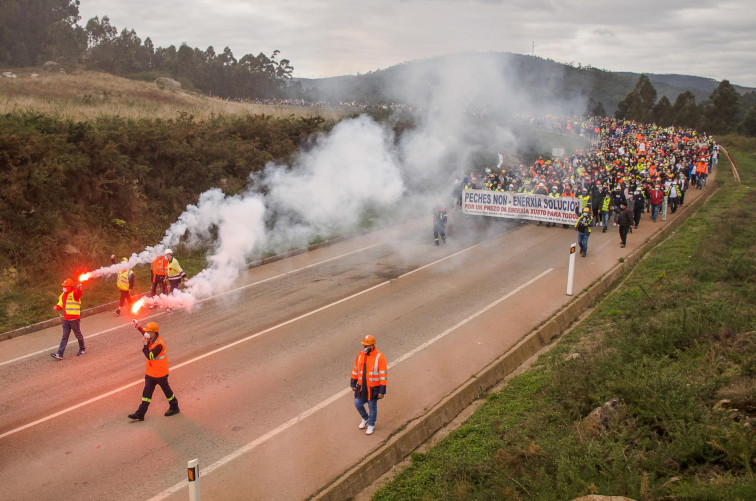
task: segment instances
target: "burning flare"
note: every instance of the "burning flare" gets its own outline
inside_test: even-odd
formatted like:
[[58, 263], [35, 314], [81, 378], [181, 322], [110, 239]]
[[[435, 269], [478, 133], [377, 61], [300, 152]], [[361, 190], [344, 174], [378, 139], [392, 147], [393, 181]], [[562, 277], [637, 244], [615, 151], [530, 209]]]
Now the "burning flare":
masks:
[[91, 273], [87, 272], [82, 274], [81, 274], [78, 279], [79, 282], [82, 283], [87, 281], [90, 279]]
[[133, 304], [131, 310], [134, 316], [136, 316], [138, 312], [144, 304], [145, 302], [145, 297], [141, 298]]

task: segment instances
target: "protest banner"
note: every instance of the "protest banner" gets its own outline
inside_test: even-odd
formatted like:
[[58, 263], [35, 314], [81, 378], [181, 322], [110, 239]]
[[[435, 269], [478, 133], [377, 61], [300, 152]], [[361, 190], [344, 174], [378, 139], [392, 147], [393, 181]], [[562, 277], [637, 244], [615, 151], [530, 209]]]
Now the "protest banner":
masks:
[[545, 195], [527, 194], [493, 191], [464, 189], [462, 199], [463, 214], [530, 220], [574, 225], [577, 219], [580, 208], [580, 199], [571, 197], [553, 197]]

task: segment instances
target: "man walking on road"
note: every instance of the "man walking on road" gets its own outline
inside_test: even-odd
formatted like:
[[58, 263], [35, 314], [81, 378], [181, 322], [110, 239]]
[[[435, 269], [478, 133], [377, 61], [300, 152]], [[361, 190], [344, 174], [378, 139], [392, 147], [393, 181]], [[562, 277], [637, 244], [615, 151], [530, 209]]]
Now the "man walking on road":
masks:
[[[133, 302], [130, 293], [134, 285], [134, 274], [133, 270], [129, 268], [130, 269], [125, 269], [118, 272], [116, 282], [117, 287], [120, 293], [119, 305], [117, 309], [114, 313], [119, 316], [122, 308], [127, 304], [130, 306]], [[113, 253], [110, 257], [112, 264], [116, 264], [115, 256]], [[128, 262], [128, 258], [123, 257], [120, 263], [124, 263]]]
[[447, 220], [447, 210], [441, 203], [441, 199], [437, 199], [437, 203], [432, 210], [433, 222], [434, 243], [437, 247], [439, 244], [439, 236], [444, 244], [446, 241], [445, 227]]
[[[363, 430], [367, 425], [366, 435], [373, 434], [377, 416], [377, 401], [385, 396], [387, 379], [387, 363], [383, 354], [376, 349], [374, 336], [366, 335], [361, 342], [363, 348], [357, 355], [351, 374], [350, 385], [354, 392], [354, 404], [362, 419], [358, 427]], [[368, 407], [368, 413], [365, 409], [366, 403]]]
[[58, 351], [50, 355], [57, 360], [62, 360], [67, 344], [72, 329], [79, 344], [79, 351], [76, 356], [80, 356], [85, 354], [85, 345], [83, 336], [80, 329], [80, 320], [82, 288], [81, 284], [75, 286], [72, 279], [68, 278], [62, 282], [63, 291], [54, 307], [56, 311], [63, 311], [62, 330], [62, 336]]
[[589, 207], [585, 207], [582, 214], [579, 217], [575, 225], [575, 228], [578, 232], [578, 242], [581, 256], [586, 258], [588, 241], [593, 224], [593, 220], [591, 216], [591, 210]]
[[618, 222], [622, 248], [626, 247], [626, 243], [627, 235], [633, 223], [633, 216], [630, 210], [627, 206], [627, 202], [621, 202], [620, 206], [621, 210], [618, 216]]
[[[151, 265], [151, 272], [152, 276], [151, 281], [151, 288], [149, 297], [152, 297], [156, 294], [158, 286], [162, 287], [163, 294], [167, 295], [168, 293], [166, 282], [166, 277], [167, 275], [169, 262], [166, 256], [158, 256], [153, 261]], [[153, 304], [148, 307], [152, 309], [157, 306]]]
[[131, 420], [143, 421], [151, 401], [155, 386], [160, 386], [169, 403], [169, 408], [163, 415], [170, 416], [180, 413], [178, 402], [168, 382], [169, 369], [166, 346], [159, 334], [159, 326], [154, 322], [149, 322], [143, 329], [134, 318], [133, 325], [143, 334], [143, 353], [146, 358], [145, 381], [142, 397], [142, 401], [136, 412], [128, 415]]

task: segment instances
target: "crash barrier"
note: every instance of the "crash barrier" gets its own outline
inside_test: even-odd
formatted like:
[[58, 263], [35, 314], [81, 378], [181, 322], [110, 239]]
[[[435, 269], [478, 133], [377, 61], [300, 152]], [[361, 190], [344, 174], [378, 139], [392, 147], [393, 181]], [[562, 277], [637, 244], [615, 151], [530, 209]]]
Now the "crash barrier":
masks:
[[311, 499], [319, 501], [339, 501], [351, 499], [401, 461], [439, 430], [448, 424], [477, 399], [482, 397], [530, 358], [557, 338], [586, 311], [595, 305], [599, 298], [616, 286], [631, 270], [647, 252], [659, 243], [686, 220], [688, 216], [715, 193], [718, 187], [713, 187], [679, 210], [680, 214], [642, 244], [551, 317], [532, 331], [511, 349], [490, 364], [433, 407], [425, 414], [408, 422], [388, 438], [380, 447], [315, 494]]

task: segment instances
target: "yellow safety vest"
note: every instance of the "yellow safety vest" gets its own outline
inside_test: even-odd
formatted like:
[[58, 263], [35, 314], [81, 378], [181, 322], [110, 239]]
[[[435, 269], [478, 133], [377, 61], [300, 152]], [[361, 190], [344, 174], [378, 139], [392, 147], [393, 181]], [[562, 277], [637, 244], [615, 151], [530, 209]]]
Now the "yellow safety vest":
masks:
[[129, 279], [132, 274], [133, 276], [133, 270], [124, 270], [119, 272], [117, 276], [117, 285], [118, 289], [122, 291], [126, 291], [130, 290], [129, 283]]
[[81, 306], [80, 300], [74, 300], [74, 291], [70, 292], [63, 292], [59, 297], [58, 306], [63, 308], [63, 299], [66, 294], [68, 294], [65, 304], [65, 314], [72, 316], [80, 316]]

